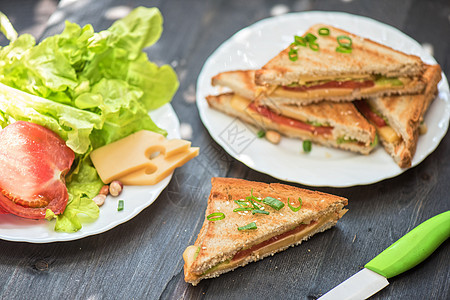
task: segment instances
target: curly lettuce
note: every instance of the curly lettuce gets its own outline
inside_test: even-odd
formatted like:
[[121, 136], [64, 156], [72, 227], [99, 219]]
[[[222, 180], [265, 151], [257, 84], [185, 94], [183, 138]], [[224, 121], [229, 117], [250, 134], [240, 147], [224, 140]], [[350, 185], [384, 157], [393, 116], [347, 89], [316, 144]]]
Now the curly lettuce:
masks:
[[[37, 44], [31, 35], [25, 34], [17, 37], [13, 34], [5, 16], [0, 13], [1, 31], [7, 34], [11, 44], [0, 48], [0, 124], [2, 128], [17, 120], [28, 121], [42, 125], [59, 134], [76, 154], [76, 158], [71, 175], [67, 177], [67, 186], [69, 194], [69, 202], [63, 215], [57, 216], [55, 230], [73, 233], [82, 227], [77, 214], [83, 214], [95, 219], [98, 215], [98, 209], [92, 200], [102, 186], [102, 182], [90, 162], [89, 154], [92, 150], [115, 141], [137, 131], [145, 129], [166, 135], [166, 131], [155, 124], [148, 114], [149, 110], [155, 109], [169, 102], [177, 90], [179, 85], [176, 73], [169, 65], [159, 66], [149, 60], [148, 55], [142, 50], [157, 42], [162, 33], [163, 18], [159, 10], [155, 8], [137, 7], [128, 16], [116, 21], [109, 29], [96, 33], [91, 25], [82, 26], [66, 21], [64, 32], [46, 38]], [[52, 212], [48, 212], [48, 217], [53, 218]]]

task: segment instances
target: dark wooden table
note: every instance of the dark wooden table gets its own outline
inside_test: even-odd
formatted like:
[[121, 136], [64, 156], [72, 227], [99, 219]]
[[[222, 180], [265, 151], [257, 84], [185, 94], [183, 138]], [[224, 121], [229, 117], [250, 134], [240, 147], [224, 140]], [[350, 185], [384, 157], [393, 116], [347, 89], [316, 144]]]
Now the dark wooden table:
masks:
[[[450, 208], [450, 136], [446, 135], [437, 149], [419, 165], [394, 178], [370, 185], [345, 188], [311, 188], [349, 198], [349, 211], [336, 227], [316, 236], [299, 246], [213, 279], [202, 281], [196, 288], [184, 283], [182, 254], [186, 246], [194, 242], [202, 224], [210, 187], [210, 178], [214, 176], [236, 177], [267, 182], [278, 182], [274, 178], [257, 172], [234, 160], [213, 141], [202, 124], [194, 101], [196, 81], [205, 59], [223, 42], [239, 30], [271, 15], [275, 11], [305, 11], [312, 10], [341, 11], [369, 17], [398, 28], [419, 42], [433, 45], [434, 56], [446, 74], [450, 75], [450, 2], [421, 0], [381, 1], [240, 1], [168, 0], [164, 1], [130, 0], [62, 1], [41, 38], [61, 32], [65, 18], [82, 25], [91, 23], [97, 31], [108, 28], [112, 21], [104, 16], [112, 8], [118, 6], [134, 7], [139, 5], [159, 7], [164, 17], [164, 32], [157, 46], [148, 50], [150, 59], [160, 64], [173, 64], [179, 76], [180, 87], [172, 102], [181, 122], [191, 125], [193, 130], [192, 144], [201, 147], [201, 155], [175, 172], [170, 184], [154, 203], [130, 221], [104, 233], [74, 241], [40, 244], [0, 241], [0, 299], [64, 298], [91, 299], [314, 299], [361, 269], [363, 265], [415, 226], [427, 219]], [[372, 299], [448, 299], [450, 282], [450, 248], [447, 240], [431, 257], [412, 270], [391, 279], [391, 284]], [[36, 10], [24, 9], [26, 21], [32, 20]]]

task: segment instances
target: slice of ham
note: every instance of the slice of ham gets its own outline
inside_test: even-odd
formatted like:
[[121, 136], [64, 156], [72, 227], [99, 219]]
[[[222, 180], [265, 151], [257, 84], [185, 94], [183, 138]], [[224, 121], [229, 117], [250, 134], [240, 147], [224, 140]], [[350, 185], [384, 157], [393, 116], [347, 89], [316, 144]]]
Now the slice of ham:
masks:
[[327, 135], [331, 135], [332, 133], [333, 127], [329, 126], [316, 126], [297, 120], [287, 117], [278, 114], [270, 110], [268, 107], [264, 106], [257, 105], [253, 102], [251, 102], [248, 107], [252, 110], [265, 117], [279, 124], [283, 124], [292, 127], [298, 128], [303, 130], [308, 131], [314, 134]]
[[56, 214], [62, 213], [67, 205], [68, 193], [65, 184], [65, 176], [70, 169], [75, 157], [74, 153], [56, 133], [42, 126], [30, 122], [18, 121], [0, 130], [0, 187], [0, 209], [22, 217], [34, 219], [41, 219], [45, 217], [46, 210], [50, 209]]

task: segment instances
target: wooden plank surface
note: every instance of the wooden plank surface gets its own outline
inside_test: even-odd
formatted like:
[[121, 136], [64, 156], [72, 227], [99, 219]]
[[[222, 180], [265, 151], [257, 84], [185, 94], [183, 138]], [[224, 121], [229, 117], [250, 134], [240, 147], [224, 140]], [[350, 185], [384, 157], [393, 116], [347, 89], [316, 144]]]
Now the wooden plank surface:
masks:
[[[447, 134], [437, 149], [418, 166], [405, 172], [400, 176], [370, 185], [345, 188], [312, 188], [349, 198], [349, 211], [335, 228], [315, 236], [304, 244], [210, 280], [205, 280], [195, 287], [184, 283], [182, 254], [186, 246], [194, 242], [202, 224], [210, 187], [210, 178], [214, 176], [227, 176], [267, 182], [279, 182], [272, 177], [257, 172], [234, 160], [212, 140], [200, 120], [195, 103], [195, 88], [197, 77], [206, 58], [222, 43], [237, 31], [280, 10], [293, 11], [316, 10], [342, 11], [370, 17], [400, 29], [420, 43], [427, 43], [433, 45], [434, 55], [446, 74], [450, 74], [450, 4], [446, 1], [411, 0], [407, 1], [237, 1], [168, 0], [160, 1], [79, 0], [61, 2], [46, 28], [43, 37], [61, 32], [65, 19], [82, 24], [92, 24], [97, 31], [107, 28], [113, 21], [105, 16], [119, 6], [134, 7], [141, 5], [159, 7], [164, 17], [164, 31], [160, 41], [148, 50], [149, 58], [159, 64], [168, 63], [174, 66], [180, 80], [180, 87], [172, 103], [181, 123], [191, 124], [194, 133], [192, 139], [193, 145], [201, 147], [201, 155], [176, 171], [170, 184], [155, 202], [130, 221], [102, 234], [70, 242], [35, 244], [0, 241], [0, 299], [74, 298], [83, 299], [314, 299], [361, 269], [363, 265], [415, 226], [427, 219], [450, 208], [450, 161], [450, 139]], [[390, 280], [391, 284], [372, 299], [449, 299], [450, 248], [447, 240], [430, 258], [415, 268]], [[25, 10], [27, 18], [31, 18], [30, 11]]]

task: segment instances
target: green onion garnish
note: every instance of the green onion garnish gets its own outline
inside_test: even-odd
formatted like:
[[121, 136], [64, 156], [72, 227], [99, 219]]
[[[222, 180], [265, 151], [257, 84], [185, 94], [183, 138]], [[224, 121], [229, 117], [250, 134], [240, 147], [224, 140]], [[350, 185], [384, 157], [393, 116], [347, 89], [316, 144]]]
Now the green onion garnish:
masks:
[[211, 214], [207, 216], [207, 220], [212, 221], [216, 221], [221, 220], [225, 218], [225, 214], [221, 212], [217, 212], [215, 213], [211, 213]]
[[265, 131], [263, 130], [259, 130], [257, 134], [257, 137], [260, 138], [261, 138], [265, 136]]
[[306, 140], [304, 141], [303, 142], [303, 150], [306, 154], [307, 153], [311, 152], [312, 146], [312, 144], [310, 140]]
[[255, 202], [251, 197], [247, 197], [246, 199], [248, 199], [251, 203], [253, 205], [254, 209], [261, 209], [262, 206]]
[[296, 61], [298, 58], [298, 51], [295, 49], [291, 47], [288, 54], [290, 60], [292, 61]]
[[299, 206], [297, 207], [293, 207], [290, 202], [290, 200], [288, 197], [288, 205], [291, 210], [295, 212], [299, 211], [301, 209], [302, 205], [302, 201], [300, 197], [298, 199], [299, 203]]
[[352, 46], [352, 39], [350, 37], [343, 35], [341, 35], [337, 37], [337, 41], [340, 46], [346, 48], [351, 48]]
[[319, 51], [319, 46], [318, 44], [314, 42], [310, 42], [309, 44], [309, 48], [314, 51]]
[[318, 34], [324, 36], [328, 36], [330, 34], [330, 30], [327, 28], [325, 27], [323, 27], [318, 30]]
[[305, 39], [306, 39], [308, 43], [312, 43], [316, 41], [315, 40], [318, 38], [313, 34], [309, 33], [307, 33], [305, 37]]
[[238, 200], [234, 200], [234, 202], [240, 206], [242, 208], [251, 208], [251, 206], [249, 202], [247, 201]]
[[256, 209], [252, 210], [252, 213], [253, 215], [257, 213], [262, 214], [269, 215], [269, 212], [264, 210], [259, 210]]
[[244, 226], [238, 227], [239, 232], [240, 231], [245, 230], [252, 230], [257, 229], [256, 223], [254, 222], [252, 222]]
[[254, 207], [239, 207], [241, 208], [237, 208], [233, 210], [233, 212], [246, 211], [250, 211], [254, 210]]
[[303, 37], [295, 35], [294, 38], [294, 44], [297, 45], [305, 47], [307, 43], [307, 40]]
[[124, 202], [123, 200], [119, 200], [118, 202], [118, 206], [117, 211], [122, 211], [124, 208]]
[[263, 203], [268, 205], [274, 209], [277, 210], [279, 210], [284, 207], [284, 203], [279, 200], [272, 197], [267, 197], [262, 200]]
[[350, 53], [352, 52], [352, 48], [348, 48], [340, 46], [338, 46], [335, 51], [337, 52], [344, 53]]
[[246, 200], [251, 202], [253, 205], [253, 201], [261, 202], [261, 200], [260, 200], [256, 197], [253, 195], [253, 189], [251, 189], [251, 195], [246, 197]]

